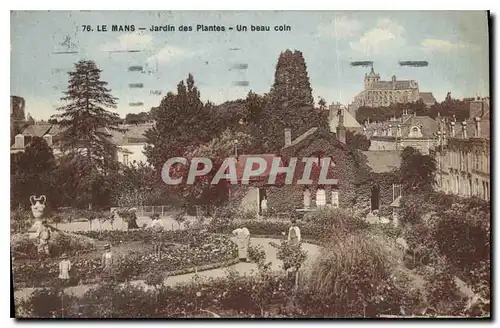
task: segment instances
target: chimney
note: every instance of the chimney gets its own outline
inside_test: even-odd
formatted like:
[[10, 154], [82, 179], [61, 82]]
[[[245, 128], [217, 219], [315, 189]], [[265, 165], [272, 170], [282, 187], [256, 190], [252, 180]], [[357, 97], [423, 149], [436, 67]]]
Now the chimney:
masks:
[[481, 135], [480, 127], [480, 123], [481, 119], [479, 117], [475, 117], [475, 137], [479, 138]]
[[24, 141], [24, 135], [20, 134], [19, 134], [15, 136], [15, 148], [18, 149], [23, 149], [25, 148]]
[[285, 128], [285, 146], [287, 146], [291, 145], [292, 141], [291, 136], [291, 129], [289, 128]]
[[451, 122], [450, 123], [451, 128], [450, 137], [453, 138], [455, 137], [455, 122], [453, 121]]
[[338, 126], [337, 129], [337, 140], [343, 143], [344, 144], [346, 144], [346, 128], [343, 126]]
[[47, 134], [43, 136], [44, 139], [47, 143], [49, 147], [52, 147], [52, 135], [48, 134]]
[[462, 123], [462, 135], [465, 140], [467, 137], [467, 123], [468, 122], [464, 121]]

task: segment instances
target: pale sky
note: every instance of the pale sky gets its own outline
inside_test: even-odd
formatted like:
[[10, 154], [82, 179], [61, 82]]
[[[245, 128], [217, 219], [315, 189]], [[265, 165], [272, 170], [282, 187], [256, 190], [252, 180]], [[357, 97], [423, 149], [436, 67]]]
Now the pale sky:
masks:
[[[216, 104], [245, 97], [250, 89], [258, 93], [268, 92], [273, 82], [275, 67], [280, 52], [289, 49], [303, 51], [315, 100], [322, 96], [329, 103], [338, 101], [347, 105], [363, 88], [363, 79], [369, 68], [349, 66], [351, 61], [371, 60], [383, 80], [389, 80], [393, 74], [399, 79], [416, 79], [422, 92], [433, 92], [438, 101], [442, 101], [449, 90], [456, 99], [478, 95], [487, 96], [489, 91], [489, 66], [488, 25], [486, 12], [404, 11], [294, 11], [287, 12], [267, 11], [184, 12], [112, 11], [75, 12], [58, 11], [19, 12], [11, 13], [11, 94], [26, 98], [26, 110], [36, 119], [48, 119], [60, 104], [59, 99], [66, 88], [68, 76], [63, 71], [72, 70], [74, 63], [81, 59], [94, 60], [102, 71], [102, 79], [108, 82], [114, 96], [119, 98], [117, 112], [123, 117], [128, 113], [146, 111], [159, 104], [162, 96], [151, 94], [151, 90], [175, 91], [177, 83], [192, 73], [204, 101], [210, 100]], [[226, 32], [178, 32], [179, 25], [191, 25], [195, 31], [197, 24], [225, 26]], [[227, 29], [239, 25], [270, 25], [271, 32], [240, 32]], [[401, 67], [397, 63], [401, 60], [427, 60], [430, 66], [421, 68]], [[137, 32], [111, 32], [111, 24], [134, 24]], [[151, 75], [128, 71], [129, 66], [157, 67], [158, 71]], [[175, 25], [175, 32], [149, 32], [151, 25], [167, 25]], [[53, 54], [69, 49], [62, 44], [69, 35], [72, 50], [78, 54]], [[290, 32], [273, 32], [274, 25], [284, 25], [292, 27]], [[233, 81], [249, 80], [249, 86], [234, 86]], [[248, 64], [246, 70], [231, 70], [235, 64]], [[129, 83], [143, 83], [143, 89], [129, 89]], [[97, 25], [108, 25], [108, 32], [97, 32]], [[93, 32], [84, 32], [81, 25], [91, 25]], [[110, 52], [118, 50], [142, 50], [136, 53]], [[142, 102], [145, 106], [131, 107], [130, 102]], [[145, 27], [146, 31], [138, 32], [137, 27]]]

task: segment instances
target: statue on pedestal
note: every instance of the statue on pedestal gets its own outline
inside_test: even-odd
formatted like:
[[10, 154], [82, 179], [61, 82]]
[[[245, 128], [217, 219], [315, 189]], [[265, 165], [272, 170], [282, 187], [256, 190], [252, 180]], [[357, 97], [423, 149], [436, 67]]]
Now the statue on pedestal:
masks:
[[40, 230], [42, 226], [42, 222], [44, 214], [45, 205], [46, 199], [47, 198], [43, 195], [37, 198], [36, 196], [32, 195], [29, 199], [31, 204], [31, 208], [34, 219], [35, 217], [35, 222], [31, 228], [28, 231], [30, 235], [30, 238], [37, 238]]
[[50, 256], [49, 247], [49, 243], [51, 235], [50, 229], [47, 224], [47, 220], [43, 219], [46, 199], [47, 198], [43, 195], [37, 198], [36, 196], [32, 195], [30, 198], [31, 207], [35, 222], [32, 227], [28, 231], [29, 235], [31, 239], [37, 239], [37, 246], [39, 254], [46, 256]]

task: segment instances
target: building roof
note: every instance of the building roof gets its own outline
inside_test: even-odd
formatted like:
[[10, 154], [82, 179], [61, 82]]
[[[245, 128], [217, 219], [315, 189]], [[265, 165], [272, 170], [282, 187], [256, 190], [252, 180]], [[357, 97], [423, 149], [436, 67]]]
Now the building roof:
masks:
[[[253, 158], [258, 158], [263, 159], [266, 163], [266, 168], [262, 174], [258, 176], [254, 176], [250, 177], [250, 180], [253, 181], [261, 180], [269, 176], [272, 165], [273, 160], [277, 156], [273, 154], [256, 154], [252, 155], [239, 155], [236, 164], [236, 169], [237, 177], [238, 181], [243, 181], [243, 176], [244, 170], [247, 163], [248, 159]], [[257, 163], [253, 163], [252, 170], [255, 170], [259, 168], [259, 166]]]
[[402, 123], [401, 124], [401, 133], [403, 137], [408, 136], [410, 129], [414, 126], [419, 126], [424, 139], [425, 138], [433, 138], [436, 133], [437, 133], [439, 129], [439, 125], [437, 121], [428, 116], [411, 116]]
[[[341, 107], [342, 112], [343, 116], [343, 125], [348, 129], [357, 129], [362, 131], [362, 127], [356, 120], [352, 114], [348, 112], [346, 108]], [[337, 112], [335, 112], [331, 119], [329, 123], [330, 129], [331, 132], [335, 132], [337, 127], [339, 123], [339, 117]]]
[[52, 124], [48, 123], [42, 123], [40, 124], [36, 124], [30, 125], [24, 129], [21, 133], [22, 135], [29, 136], [43, 137], [44, 135], [48, 133], [52, 126]]
[[386, 151], [388, 150], [380, 151], [365, 151], [361, 152], [366, 156], [368, 166], [376, 173], [380, 173], [389, 172], [400, 167], [401, 163], [400, 153], [397, 151]]
[[[124, 125], [120, 127], [128, 130], [124, 133], [120, 132], [111, 130], [105, 128], [105, 132], [111, 135], [111, 139], [115, 144], [120, 145], [142, 143], [146, 142], [145, 132], [150, 129], [153, 125], [153, 123], [143, 123], [145, 124], [129, 125]], [[31, 125], [24, 129], [21, 134], [28, 136], [33, 136], [42, 137], [47, 134], [55, 136], [59, 135], [66, 130], [62, 127], [56, 124], [44, 123], [37, 124]]]
[[419, 95], [420, 99], [424, 102], [425, 105], [429, 106], [433, 105], [437, 102], [435, 98], [432, 93], [433, 92], [420, 92]]

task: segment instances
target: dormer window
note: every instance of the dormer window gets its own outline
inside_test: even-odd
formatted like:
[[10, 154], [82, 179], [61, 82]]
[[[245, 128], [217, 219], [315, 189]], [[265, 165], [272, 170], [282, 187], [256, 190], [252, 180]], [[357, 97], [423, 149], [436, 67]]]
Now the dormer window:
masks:
[[416, 126], [412, 126], [409, 133], [409, 137], [422, 137], [422, 133], [421, 132], [420, 127]]

